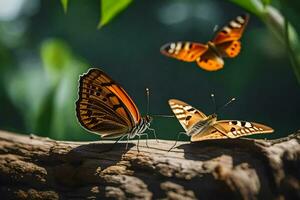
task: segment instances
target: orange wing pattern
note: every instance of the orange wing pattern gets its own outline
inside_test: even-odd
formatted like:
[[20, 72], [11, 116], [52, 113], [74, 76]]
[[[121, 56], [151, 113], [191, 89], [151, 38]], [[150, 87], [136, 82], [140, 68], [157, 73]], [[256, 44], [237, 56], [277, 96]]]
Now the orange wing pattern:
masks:
[[76, 103], [76, 107], [77, 117], [81, 125], [88, 130], [98, 133], [104, 137], [111, 138], [119, 136], [129, 132], [140, 120], [140, 114], [136, 106], [127, 93], [120, 86], [101, 70], [97, 69], [90, 69], [88, 72], [80, 77], [79, 93], [79, 97]]
[[230, 21], [228, 25], [223, 27], [216, 35], [212, 42], [216, 45], [227, 42], [232, 41], [236, 41], [240, 39], [247, 24], [249, 20], [249, 15], [245, 14], [237, 17], [234, 20]]
[[205, 114], [191, 106], [184, 102], [176, 99], [170, 99], [168, 102], [173, 112], [180, 123], [185, 130], [186, 131], [190, 129], [194, 124], [200, 121], [207, 119], [207, 117]]
[[161, 47], [161, 53], [167, 56], [171, 57], [188, 62], [197, 61], [198, 66], [208, 71], [216, 71], [223, 68], [224, 64], [222, 57], [227, 57], [231, 58], [235, 57], [240, 53], [241, 47], [240, 39], [247, 24], [249, 20], [249, 15], [245, 14], [237, 17], [233, 20], [229, 22], [229, 24], [225, 26], [217, 33], [215, 38], [206, 45], [198, 43], [190, 42], [177, 42], [169, 43]]
[[228, 57], [232, 58], [237, 56], [240, 52], [241, 48], [241, 44], [240, 41], [233, 41], [231, 42], [226, 42], [218, 45], [217, 48], [220, 53], [223, 57]]
[[262, 124], [250, 122], [234, 120], [221, 120], [210, 126], [206, 129], [202, 131], [198, 134], [196, 134], [191, 137], [191, 141], [196, 142], [194, 141], [199, 141], [217, 139], [238, 138], [243, 136], [247, 136], [257, 134], [262, 134], [275, 132], [272, 128]]
[[212, 126], [209, 127], [205, 130], [206, 131], [198, 134], [195, 134], [191, 136], [191, 141], [194, 142], [206, 140], [221, 139], [226, 139], [230, 138], [228, 137], [223, 133]]
[[191, 42], [177, 42], [175, 43], [169, 43], [161, 47], [161, 53], [167, 56], [171, 57], [188, 62], [196, 61], [196, 59], [200, 57], [202, 54], [208, 50], [208, 46], [203, 44]]
[[246, 136], [256, 134], [258, 134], [271, 133], [275, 131], [272, 128], [262, 124], [251, 122], [242, 121], [234, 120], [220, 120], [222, 121], [217, 121], [215, 125], [213, 125], [214, 127], [215, 128], [221, 132], [225, 133], [229, 138], [237, 138], [242, 136]]
[[216, 53], [209, 49], [207, 52], [197, 59], [197, 62], [198, 66], [205, 70], [210, 71], [216, 71], [222, 68], [223, 68], [224, 64], [222, 57], [218, 56]]

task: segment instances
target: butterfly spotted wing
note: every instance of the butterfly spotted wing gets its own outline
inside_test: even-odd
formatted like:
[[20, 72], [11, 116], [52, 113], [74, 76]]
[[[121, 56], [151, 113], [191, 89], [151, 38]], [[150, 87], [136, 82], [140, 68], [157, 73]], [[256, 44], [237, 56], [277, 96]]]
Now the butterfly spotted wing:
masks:
[[241, 44], [239, 40], [241, 37], [249, 19], [249, 15], [242, 15], [233, 20], [227, 25], [223, 27], [216, 35], [214, 39], [206, 44], [206, 45], [198, 43], [190, 42], [175, 42], [164, 45], [161, 49], [161, 53], [167, 56], [171, 57], [188, 62], [196, 61], [199, 67], [205, 70], [210, 71], [216, 71], [223, 68], [224, 64], [223, 57], [228, 57], [232, 58], [238, 55], [241, 48]]
[[202, 43], [188, 42], [176, 42], [172, 43], [169, 43], [161, 47], [161, 53], [169, 57], [175, 58], [186, 62], [192, 62], [196, 61], [199, 66], [204, 69], [208, 71], [215, 71], [220, 69], [223, 67], [224, 63], [223, 59], [212, 50], [210, 49], [208, 45], [200, 44]]
[[207, 117], [205, 114], [191, 106], [184, 102], [176, 99], [171, 99], [168, 101], [171, 108], [176, 117], [179, 121], [182, 126], [185, 130], [186, 131], [190, 129], [195, 123], [206, 119]]
[[249, 20], [249, 15], [245, 14], [243, 15], [237, 16], [234, 20], [230, 21], [228, 25], [224, 26], [216, 35], [212, 42], [215, 46], [220, 55], [224, 57], [228, 57], [232, 58], [237, 56], [240, 52], [241, 48], [241, 42], [239, 41]]
[[167, 56], [180, 60], [188, 62], [192, 62], [197, 60], [201, 55], [207, 51], [208, 47], [208, 45], [200, 44], [202, 43], [186, 42], [172, 42], [174, 43], [169, 43], [162, 46], [160, 52], [161, 50], [161, 53]]
[[198, 141], [216, 139], [236, 138], [244, 136], [247, 136], [255, 134], [258, 134], [271, 133], [275, 131], [271, 128], [265, 125], [257, 123], [251, 122], [242, 121], [234, 120], [221, 120], [210, 126], [204, 131], [198, 134], [196, 134], [191, 137], [191, 141]]
[[203, 69], [209, 71], [216, 71], [222, 68], [223, 68], [224, 64], [223, 58], [217, 54], [211, 49], [208, 49], [203, 55], [199, 57], [196, 61], [198, 65], [199, 66]]
[[79, 86], [79, 91], [78, 93], [79, 97], [76, 103], [76, 112], [78, 120], [82, 126], [88, 130], [100, 134], [104, 138], [112, 138], [119, 137], [129, 132], [140, 121], [141, 117], [139, 112], [136, 106], [132, 100], [122, 87], [114, 81], [106, 74], [102, 71], [93, 67], [85, 74], [80, 77]]

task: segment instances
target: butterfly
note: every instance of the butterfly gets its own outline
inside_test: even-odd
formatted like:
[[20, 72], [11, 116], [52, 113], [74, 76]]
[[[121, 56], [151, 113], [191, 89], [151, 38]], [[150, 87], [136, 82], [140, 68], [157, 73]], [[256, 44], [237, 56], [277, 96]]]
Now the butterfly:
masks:
[[79, 91], [78, 93], [79, 97], [76, 103], [76, 111], [77, 119], [84, 128], [99, 135], [104, 139], [119, 138], [127, 136], [127, 139], [142, 135], [148, 128], [149, 130], [152, 119], [149, 115], [142, 117], [137, 107], [129, 96], [122, 87], [100, 69], [95, 68], [91, 68], [87, 73], [80, 76], [79, 85]]
[[249, 15], [245, 14], [237, 17], [234, 20], [230, 21], [228, 25], [224, 26], [216, 35], [214, 39], [206, 44], [184, 41], [168, 43], [162, 46], [160, 51], [164, 55], [188, 62], [192, 62], [196, 61], [199, 67], [205, 70], [209, 71], [213, 71], [220, 70], [224, 64], [223, 57], [227, 57], [232, 58], [237, 56], [240, 52], [241, 48], [241, 44], [240, 39], [249, 20]]
[[237, 137], [245, 136], [262, 133], [271, 133], [275, 130], [267, 126], [257, 123], [244, 121], [234, 120], [223, 120], [217, 121], [217, 114], [214, 114], [207, 116], [202, 112], [198, 110], [186, 103], [182, 101], [174, 99], [170, 99], [168, 102], [173, 112], [180, 123], [184, 129], [186, 135], [191, 136], [191, 142], [216, 139], [239, 138]]

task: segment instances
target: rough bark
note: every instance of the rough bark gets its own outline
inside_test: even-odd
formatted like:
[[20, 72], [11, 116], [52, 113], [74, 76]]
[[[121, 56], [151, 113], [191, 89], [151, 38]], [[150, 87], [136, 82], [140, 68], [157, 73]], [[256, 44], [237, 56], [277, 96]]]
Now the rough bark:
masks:
[[263, 140], [245, 139], [205, 141], [197, 143], [179, 142], [176, 148], [170, 152], [166, 151], [173, 145], [174, 141], [161, 141], [149, 140], [149, 149], [145, 145], [145, 141], [141, 141], [138, 153], [134, 142], [130, 142], [127, 151], [124, 143], [118, 144], [110, 151], [104, 151], [110, 148], [113, 142], [75, 142], [55, 141], [48, 138], [21, 135], [0, 131], [0, 189], [1, 199], [226, 199], [300, 199], [300, 131], [285, 138], [274, 140]]

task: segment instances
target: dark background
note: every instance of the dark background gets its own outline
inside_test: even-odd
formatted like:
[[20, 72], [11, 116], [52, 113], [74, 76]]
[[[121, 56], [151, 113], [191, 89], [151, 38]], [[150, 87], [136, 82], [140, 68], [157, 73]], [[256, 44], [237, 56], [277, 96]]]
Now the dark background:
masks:
[[[121, 84], [134, 100], [141, 112], [145, 115], [146, 105], [145, 88], [149, 87], [151, 92], [150, 101], [150, 113], [155, 114], [171, 114], [167, 101], [171, 98], [183, 100], [207, 114], [212, 114], [215, 110], [209, 94], [214, 93], [218, 105], [225, 104], [231, 97], [236, 97], [237, 101], [224, 109], [219, 115], [219, 119], [239, 119], [263, 123], [274, 128], [276, 133], [267, 136], [273, 138], [282, 137], [299, 129], [300, 98], [299, 85], [291, 67], [285, 47], [274, 36], [258, 18], [252, 15], [242, 39], [242, 50], [240, 55], [233, 59], [225, 59], [225, 68], [216, 72], [207, 72], [197, 67], [196, 63], [185, 63], [161, 55], [159, 51], [161, 45], [167, 42], [182, 40], [195, 41], [205, 43], [214, 36], [214, 28], [217, 24], [219, 28], [230, 20], [246, 11], [232, 3], [225, 1], [198, 0], [182, 1], [169, 0], [135, 1], [125, 10], [107, 25], [98, 30], [97, 26], [100, 14], [100, 1], [90, 1], [78, 0], [70, 2], [66, 15], [59, 1], [45, 1], [32, 0], [22, 4], [14, 17], [6, 18], [0, 15], [0, 112], [0, 129], [44, 136], [66, 140], [85, 140], [100, 138], [83, 130], [77, 122], [75, 114], [75, 102], [77, 98], [78, 77], [90, 67], [99, 67]], [[155, 118], [153, 124], [159, 138], [166, 139], [175, 139], [176, 135], [182, 128], [176, 119], [162, 118]], [[300, 16], [290, 14], [295, 23]], [[17, 8], [17, 4], [11, 7]]]

